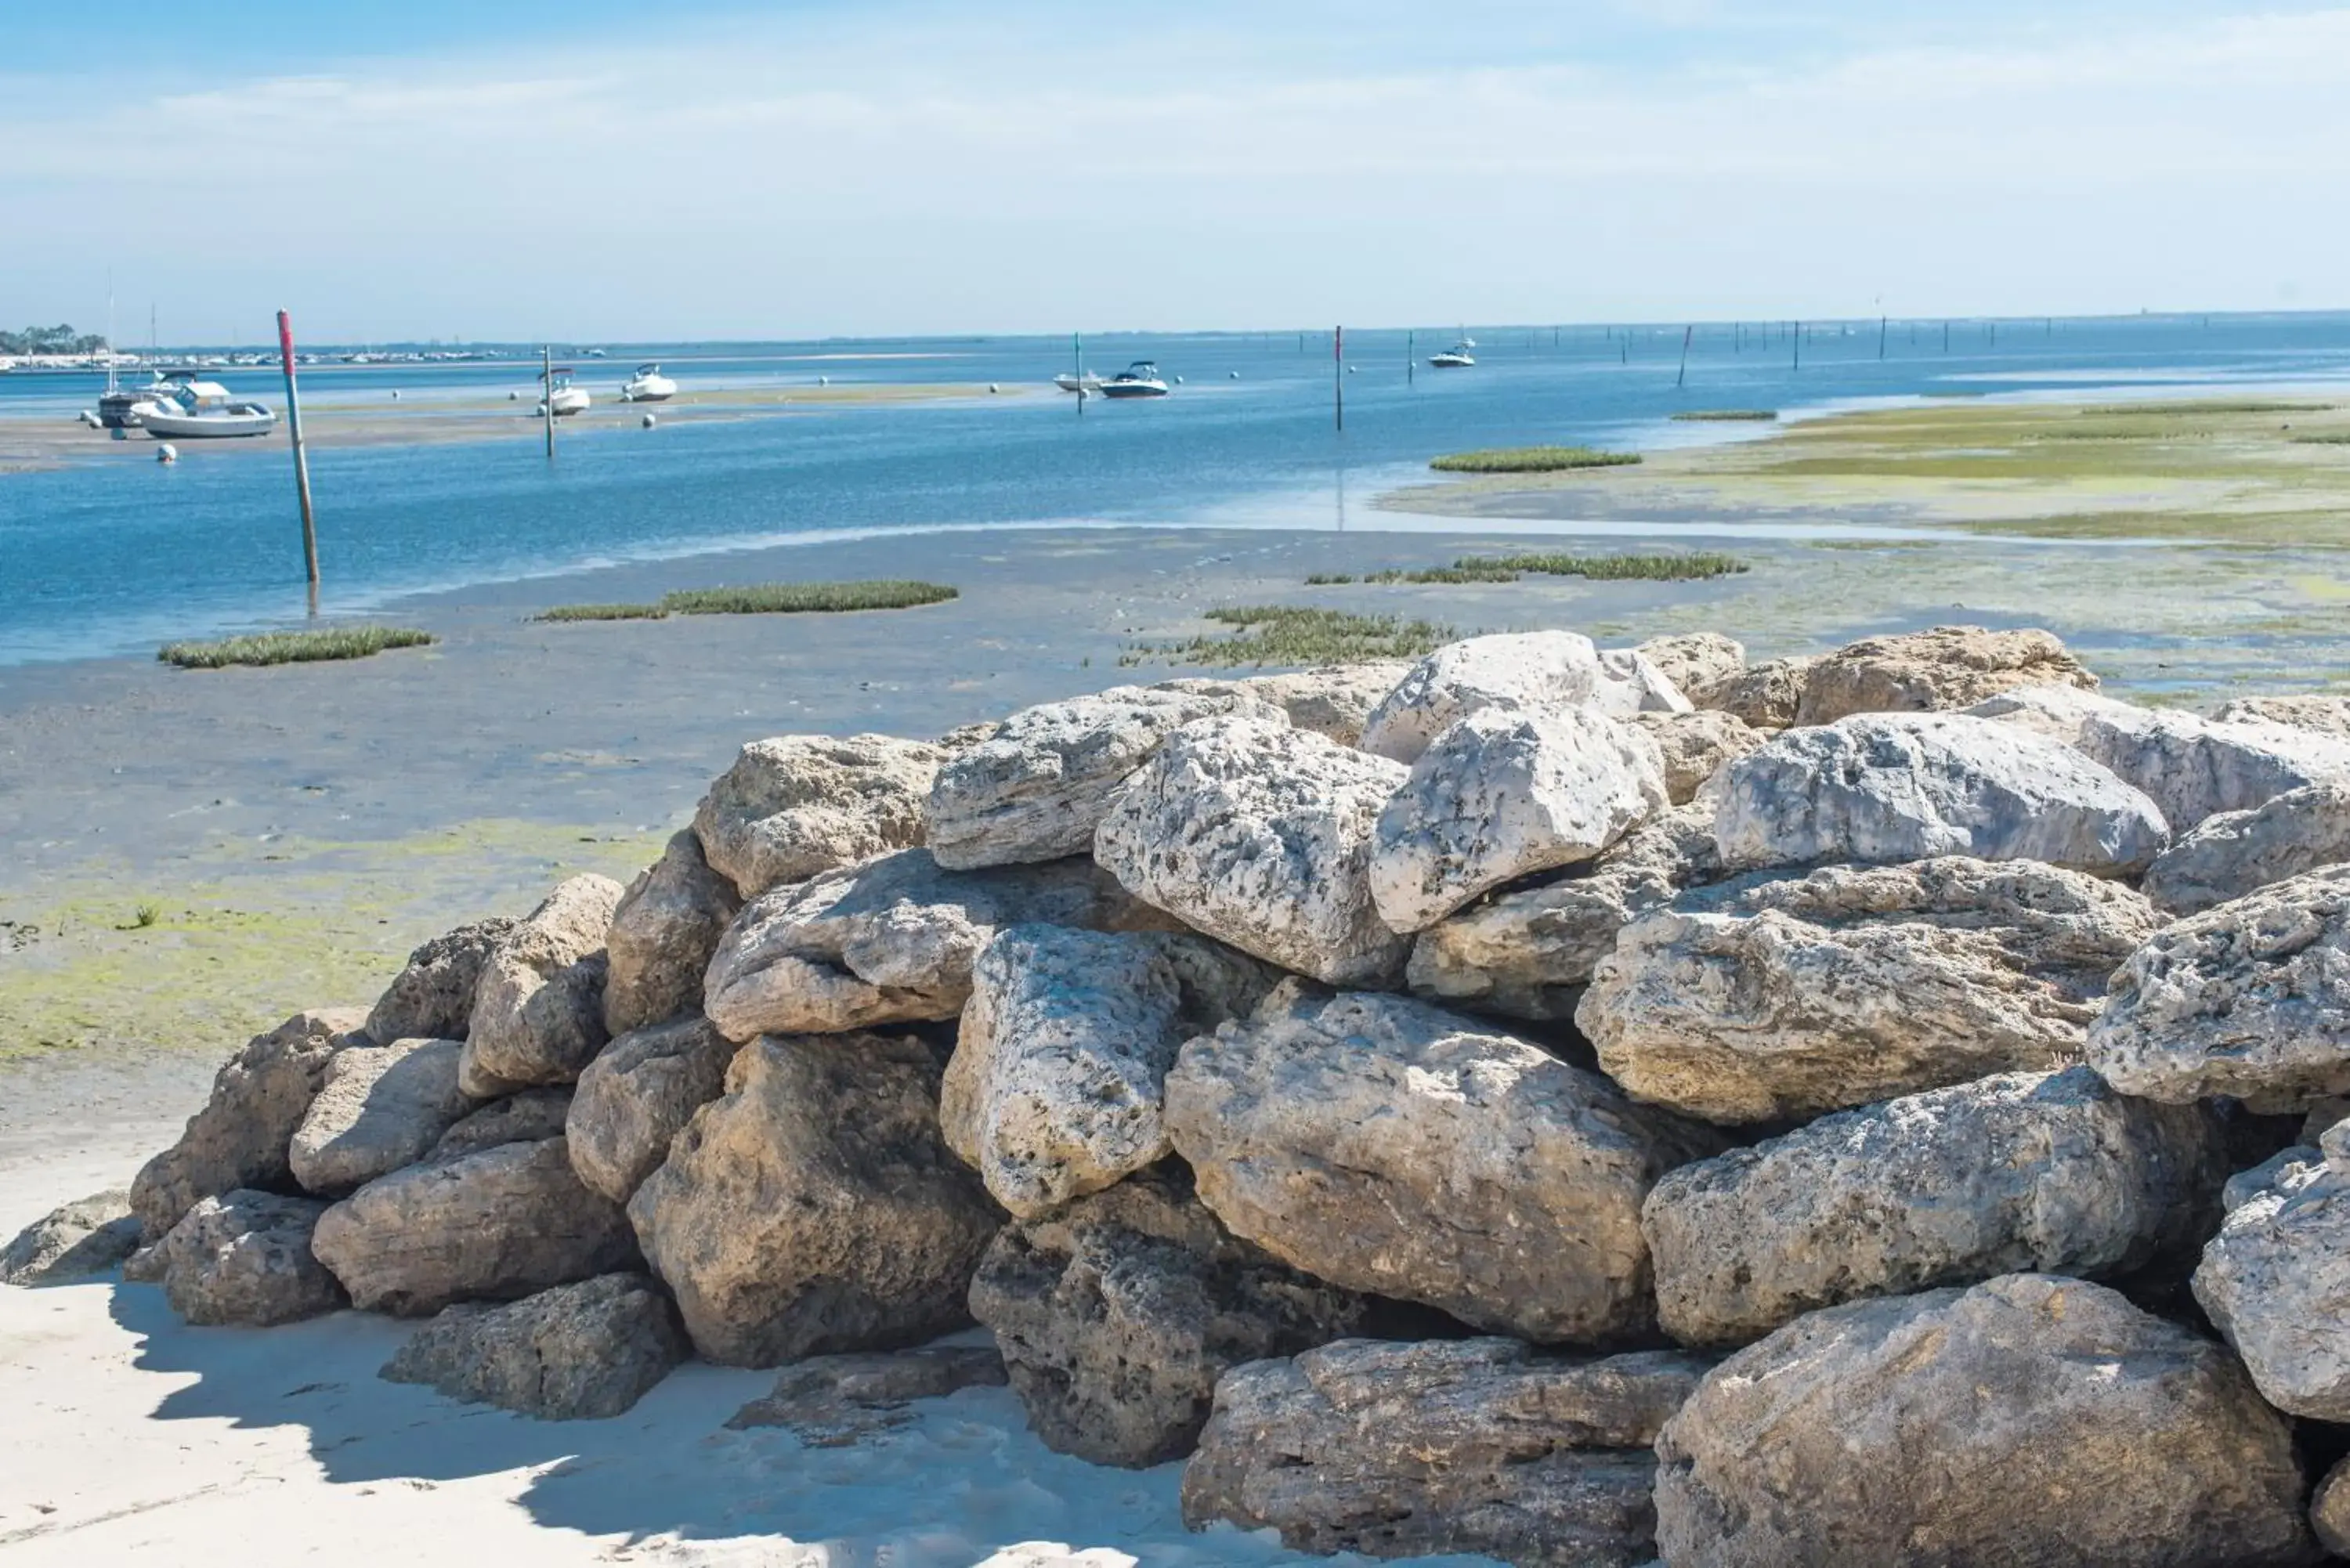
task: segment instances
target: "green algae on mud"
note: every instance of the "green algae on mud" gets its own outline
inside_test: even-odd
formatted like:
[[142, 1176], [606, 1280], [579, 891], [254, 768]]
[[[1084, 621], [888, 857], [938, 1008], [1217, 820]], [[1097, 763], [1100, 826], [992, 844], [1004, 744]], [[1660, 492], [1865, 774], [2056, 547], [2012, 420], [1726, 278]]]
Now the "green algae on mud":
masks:
[[[602, 836], [574, 828], [489, 818], [372, 844], [280, 841], [214, 849], [172, 877], [130, 878], [103, 865], [0, 894], [0, 1063], [63, 1049], [146, 1054], [191, 1051], [215, 1057], [304, 1006], [370, 1003], [418, 943], [441, 931], [491, 914], [523, 914], [561, 878], [591, 870], [626, 879], [659, 856], [663, 835]], [[151, 924], [136, 923], [140, 905], [156, 909]]]

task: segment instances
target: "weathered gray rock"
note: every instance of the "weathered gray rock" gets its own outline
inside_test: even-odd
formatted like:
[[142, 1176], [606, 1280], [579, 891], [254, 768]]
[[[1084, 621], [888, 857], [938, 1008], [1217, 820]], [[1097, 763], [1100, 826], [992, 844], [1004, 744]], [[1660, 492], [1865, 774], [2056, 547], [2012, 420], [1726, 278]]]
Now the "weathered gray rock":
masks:
[[190, 1324], [265, 1325], [286, 1323], [336, 1310], [344, 1303], [338, 1283], [313, 1255], [313, 1231], [327, 1206], [318, 1200], [241, 1189], [201, 1200], [176, 1224], [161, 1244], [164, 1288], [172, 1309]]
[[2275, 1188], [2293, 1166], [2316, 1166], [2322, 1161], [2322, 1154], [2313, 1142], [2282, 1149], [2258, 1165], [2230, 1176], [2221, 1188], [2220, 1205], [2224, 1216]]
[[1717, 632], [1701, 632], [1659, 637], [1639, 643], [1634, 650], [1643, 656], [1698, 710], [1715, 710], [1721, 694], [1747, 672], [1745, 651], [1740, 642]]
[[1001, 1217], [974, 1174], [953, 1158], [938, 1134], [939, 1062], [919, 1038], [856, 1034], [761, 1039], [739, 1051], [729, 1067], [724, 1096], [702, 1108], [673, 1141], [667, 1161], [639, 1186], [628, 1209], [648, 1259], [676, 1296], [688, 1332], [703, 1356], [727, 1365], [764, 1366], [826, 1351], [890, 1349], [921, 1342], [966, 1324], [968, 1282]]
[[494, 950], [480, 976], [460, 1077], [467, 1092], [481, 1099], [535, 1085], [569, 1083], [608, 1041], [601, 999], [608, 966], [605, 942], [624, 888], [612, 878], [590, 873], [565, 880]]
[[2350, 696], [2333, 694], [2301, 694], [2236, 699], [2224, 703], [2212, 717], [2221, 722], [2253, 721], [2286, 725], [2350, 741]]
[[1361, 1330], [1370, 1307], [1364, 1297], [1290, 1270], [1254, 1246], [1233, 1238], [1193, 1196], [1179, 1167], [1141, 1175], [1043, 1218], [1008, 1225], [989, 1248], [970, 1289], [972, 1313], [994, 1334], [1034, 1429], [1048, 1447], [1096, 1462], [1141, 1468], [1190, 1453], [1208, 1416], [1219, 1376], [1243, 1362], [1292, 1353]]
[[787, 735], [744, 745], [733, 765], [713, 784], [697, 808], [693, 827], [710, 868], [733, 881], [741, 898], [747, 900], [777, 887], [923, 842], [922, 804], [950, 748], [874, 734], [849, 736]]
[[2024, 729], [1966, 714], [1859, 714], [1825, 726], [1786, 732], [1721, 771], [1715, 836], [1725, 864], [1748, 868], [1828, 861], [1901, 862], [1955, 854], [1987, 860], [2030, 859], [2106, 876], [2131, 876], [2145, 868], [2168, 843], [2165, 819], [2147, 797], [2068, 746]]
[[622, 1204], [666, 1158], [672, 1139], [699, 1108], [723, 1093], [726, 1067], [736, 1049], [706, 1019], [695, 1014], [620, 1035], [583, 1072], [568, 1107], [565, 1131], [574, 1169], [587, 1187]]
[[2266, 1181], [2235, 1189], [2235, 1203], [2206, 1248], [2192, 1282], [2195, 1299], [2239, 1355], [2267, 1402], [2293, 1415], [2328, 1421], [2350, 1420], [2350, 1325], [2340, 1307], [2350, 1289], [2350, 1164], [2304, 1149], [2300, 1159], [2282, 1155], [2265, 1168]]
[[2036, 628], [1997, 630], [1968, 626], [1944, 626], [1919, 632], [1865, 639], [1823, 657], [1808, 670], [1794, 722], [1806, 725], [1825, 724], [1855, 713], [1965, 709], [2007, 691], [2026, 687], [2062, 685], [2094, 691], [2099, 682], [2054, 634]]
[[1491, 708], [1539, 711], [1592, 706], [1615, 717], [1627, 717], [1643, 708], [1641, 686], [1608, 666], [1590, 639], [1570, 631], [1548, 631], [1475, 637], [1440, 648], [1418, 662], [1367, 720], [1361, 742], [1364, 751], [1409, 765], [1448, 728], [1474, 713]]
[[470, 1025], [478, 978], [491, 952], [504, 940], [517, 922], [503, 916], [462, 926], [412, 950], [406, 965], [366, 1017], [365, 1031], [377, 1043], [412, 1038], [463, 1038]]
[[970, 993], [972, 964], [999, 929], [1016, 923], [1047, 923], [1090, 929], [1128, 929], [1165, 923], [1126, 894], [1109, 876], [1086, 859], [969, 872], [942, 871], [926, 850], [913, 849], [826, 873], [751, 901], [721, 940], [705, 979], [704, 1011], [724, 1035], [740, 1043], [763, 1033], [837, 1033], [886, 1023], [953, 1019]]
[[1543, 1355], [1513, 1340], [1492, 1338], [1417, 1344], [1348, 1341], [1233, 1369], [1218, 1386], [1214, 1414], [1182, 1480], [1183, 1518], [1196, 1530], [1220, 1519], [1251, 1529], [1274, 1527], [1293, 1550], [1398, 1557], [1454, 1552], [1484, 1554], [1525, 1568], [1632, 1568], [1655, 1555], [1652, 1441], [1706, 1372], [1706, 1362], [1678, 1353], [1653, 1352], [1588, 1360]]
[[296, 1013], [276, 1029], [254, 1039], [219, 1070], [206, 1106], [191, 1117], [178, 1143], [148, 1161], [132, 1182], [130, 1200], [149, 1242], [160, 1241], [199, 1199], [242, 1189], [270, 1190], [294, 1188], [286, 1150], [323, 1082], [328, 1061], [352, 1043], [362, 1018], [358, 1009], [325, 1009]]
[[1120, 687], [1095, 695], [1041, 704], [1014, 714], [992, 739], [954, 755], [940, 771], [926, 805], [929, 846], [941, 867], [957, 869], [1049, 861], [1088, 852], [1097, 826], [1121, 784], [1148, 760], [1166, 737], [1191, 721], [1238, 712], [1268, 723], [1287, 725], [1285, 712], [1270, 702], [1237, 689], [1212, 694], [1153, 688]]
[[1015, 1216], [1031, 1217], [1152, 1165], [1170, 1152], [1161, 1116], [1164, 1078], [1184, 1040], [1254, 1009], [1277, 978], [1267, 966], [1200, 937], [1171, 933], [1099, 933], [1034, 925], [1006, 928], [982, 954], [941, 1092], [941, 1122], [947, 1146], [979, 1172], [993, 1198]]
[[2264, 1404], [2225, 1349], [2141, 1311], [2107, 1288], [2056, 1276], [2019, 1273], [1970, 1288], [1847, 1304], [1805, 1316], [1715, 1367], [1659, 1435], [1656, 1502], [1661, 1558], [1714, 1568], [1938, 1568], [1964, 1563], [2079, 1568], [2288, 1568], [2314, 1557], [2301, 1511], [2303, 1480], [2288, 1423]]
[[1378, 816], [1368, 871], [1373, 898], [1380, 919], [1393, 930], [1414, 933], [1486, 891], [1523, 876], [1592, 860], [1668, 805], [1662, 754], [1648, 732], [1586, 707], [1536, 710], [1490, 708], [1472, 713], [1431, 741]]
[[429, 1385], [451, 1398], [493, 1405], [549, 1421], [611, 1417], [625, 1412], [688, 1355], [689, 1347], [671, 1304], [655, 1282], [640, 1274], [617, 1272], [555, 1287], [504, 1305], [462, 1303], [449, 1307], [414, 1333], [380, 1373], [388, 1381]]
[[[1638, 649], [1614, 649], [1601, 651], [1601, 661], [1609, 673], [1630, 687], [1628, 719], [1641, 713], [1680, 714], [1693, 711], [1693, 705], [1664, 672]], [[1605, 700], [1611, 711], [1620, 710], [1626, 700], [1617, 693], [1608, 692]]]
[[1687, 805], [1723, 765], [1757, 749], [1769, 738], [1734, 715], [1719, 711], [1701, 709], [1688, 712], [1643, 712], [1633, 719], [1659, 744], [1668, 797], [1674, 805]]
[[1731, 713], [1757, 730], [1781, 731], [1794, 724], [1810, 671], [1817, 660], [1816, 657], [1778, 659], [1755, 665], [1714, 688], [1702, 706]]
[[1596, 964], [1614, 950], [1619, 931], [1634, 919], [1724, 873], [1712, 836], [1712, 807], [1703, 805], [1659, 815], [1585, 867], [1558, 880], [1498, 893], [1464, 908], [1418, 934], [1407, 969], [1409, 989], [1430, 1000], [1502, 1016], [1537, 1020], [1570, 1020]]
[[2163, 909], [2179, 914], [2195, 913], [2320, 867], [2350, 862], [2350, 783], [2325, 782], [2287, 791], [2252, 810], [2213, 814], [2176, 842], [2149, 867], [2143, 886], [2148, 897]]
[[1283, 709], [1295, 728], [1317, 733], [1342, 745], [1358, 746], [1367, 717], [1412, 669], [1409, 660], [1375, 660], [1358, 664], [1331, 666], [1232, 680], [1187, 678], [1160, 683], [1153, 689], [1213, 696], [1248, 695]]
[[517, 1143], [536, 1143], [565, 1136], [574, 1090], [567, 1085], [525, 1089], [483, 1105], [452, 1126], [432, 1148], [422, 1163], [444, 1164], [487, 1149]]
[[29, 1286], [67, 1282], [101, 1272], [122, 1262], [140, 1246], [142, 1226], [130, 1209], [128, 1190], [111, 1190], [62, 1205], [26, 1227], [0, 1250], [0, 1284]]
[[2153, 933], [2158, 919], [2143, 898], [2120, 885], [2031, 862], [1989, 863], [1953, 856], [1899, 867], [1821, 868], [1807, 875], [1752, 877], [1692, 893], [1625, 928], [1615, 952], [1600, 961], [1575, 1016], [1605, 1070], [1636, 1097], [1720, 1124], [1807, 1116], [2002, 1072], [2040, 1070], [2078, 1059], [2110, 972]]
[[458, 1302], [514, 1300], [557, 1285], [640, 1266], [626, 1217], [617, 1205], [583, 1187], [573, 1173], [563, 1138], [532, 1143], [504, 1143], [450, 1161], [413, 1166], [380, 1179], [328, 1210], [318, 1221], [312, 1250], [362, 1308], [409, 1316], [429, 1315]]
[[2321, 1545], [2336, 1557], [2350, 1557], [2350, 1459], [2335, 1464], [2314, 1490], [2310, 1508], [2310, 1521]]
[[1245, 1023], [1230, 1023], [1185, 1045], [1167, 1083], [1166, 1122], [1176, 1148], [1196, 1171], [1201, 1198], [1230, 1229], [1293, 1265], [1341, 1286], [1434, 1305], [1476, 1326], [1538, 1341], [1594, 1341], [1641, 1331], [1654, 1322], [1648, 1253], [1638, 1228], [1638, 1207], [1663, 1171], [1720, 1147], [1711, 1133], [1627, 1102], [1612, 1084], [1479, 1023], [1404, 998], [1367, 993], [1326, 994], [1289, 981]]
[[2233, 1095], [2262, 1113], [2301, 1110], [2325, 1097], [2350, 1094], [2350, 865], [2313, 871], [2180, 920], [2153, 934], [2114, 976], [2110, 1000], [2088, 1034], [2086, 1060], [2123, 1092], [2169, 1102]]
[[2350, 782], [2350, 739], [2262, 720], [2210, 721], [2184, 711], [2150, 710], [2060, 689], [2029, 688], [2004, 694], [1972, 710], [1975, 713], [2059, 736], [2156, 802], [2174, 833], [2184, 834], [2214, 814], [2255, 809], [2281, 794], [2313, 784]]
[[733, 883], [707, 866], [695, 834], [685, 830], [672, 836], [660, 860], [630, 883], [616, 908], [607, 941], [608, 969], [602, 999], [604, 1024], [611, 1038], [701, 1009], [704, 971], [720, 937], [741, 907]]
[[338, 1053], [328, 1064], [319, 1091], [290, 1141], [287, 1158], [293, 1176], [307, 1192], [338, 1197], [378, 1177], [422, 1158], [449, 1129], [476, 1107], [459, 1087], [459, 1064], [464, 1045], [457, 1040], [407, 1039]]
[[1409, 774], [1401, 765], [1261, 718], [1233, 716], [1199, 722], [1170, 736], [1119, 794], [1101, 823], [1094, 846], [1097, 860], [1140, 899], [1243, 951], [1336, 984], [1388, 984], [1399, 978], [1409, 943], [1378, 919], [1368, 878], [1374, 828], [1379, 811]]
[[1653, 1260], [1661, 1327], [1685, 1345], [1737, 1345], [1758, 1338], [1809, 1311], [1850, 1300], [1966, 1283], [2026, 1270], [2099, 1279], [2130, 1272], [2164, 1256], [2192, 1256], [2215, 1217], [2217, 1188], [2226, 1173], [2218, 1130], [2199, 1106], [2164, 1106], [2119, 1096], [2085, 1067], [2058, 1073], [2002, 1075], [1824, 1117], [1785, 1136], [1679, 1168], [1663, 1176], [1643, 1207], [1643, 1228]]
[[1003, 1360], [993, 1348], [975, 1345], [936, 1345], [889, 1353], [854, 1353], [810, 1357], [784, 1368], [770, 1394], [743, 1407], [726, 1424], [731, 1430], [779, 1426], [792, 1430], [806, 1447], [849, 1447], [910, 1423], [917, 1417], [911, 1406], [916, 1400], [943, 1397], [969, 1387], [1003, 1386], [1008, 1380]]

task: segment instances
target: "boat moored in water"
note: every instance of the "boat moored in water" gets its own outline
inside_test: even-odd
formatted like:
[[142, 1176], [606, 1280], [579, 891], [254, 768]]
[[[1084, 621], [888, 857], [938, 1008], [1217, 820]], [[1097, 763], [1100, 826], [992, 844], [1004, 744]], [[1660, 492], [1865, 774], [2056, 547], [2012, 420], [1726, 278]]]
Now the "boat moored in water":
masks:
[[[277, 426], [277, 415], [266, 404], [236, 398], [220, 384], [182, 376], [164, 377], [140, 393], [138, 400], [124, 414], [125, 423], [136, 425], [156, 440], [211, 439], [255, 436], [268, 433]], [[105, 400], [101, 400], [101, 423], [105, 418]]]
[[662, 374], [659, 363], [647, 363], [639, 366], [634, 375], [621, 386], [619, 396], [624, 402], [664, 401], [674, 396], [678, 389], [675, 381]]
[[1098, 395], [1103, 387], [1105, 379], [1097, 374], [1089, 371], [1081, 375], [1072, 372], [1061, 372], [1053, 378], [1054, 384], [1062, 391], [1075, 393], [1082, 389], [1089, 395]]
[[1471, 368], [1477, 363], [1471, 352], [1475, 345], [1474, 340], [1464, 337], [1451, 348], [1430, 357], [1429, 363], [1433, 368]]
[[1147, 360], [1137, 360], [1125, 370], [1090, 389], [1104, 397], [1116, 400], [1163, 397], [1169, 394], [1168, 383], [1161, 378], [1156, 363]]

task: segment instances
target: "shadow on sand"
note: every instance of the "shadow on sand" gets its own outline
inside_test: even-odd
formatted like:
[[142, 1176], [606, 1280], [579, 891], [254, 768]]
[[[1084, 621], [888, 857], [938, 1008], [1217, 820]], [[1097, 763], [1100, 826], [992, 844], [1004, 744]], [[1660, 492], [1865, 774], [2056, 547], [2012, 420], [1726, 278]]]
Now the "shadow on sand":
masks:
[[1066, 1542], [1084, 1568], [1299, 1562], [1269, 1537], [1224, 1530], [1188, 1536], [1179, 1521], [1177, 1464], [1139, 1473], [1092, 1466], [1047, 1450], [1028, 1432], [1018, 1403], [1005, 1388], [972, 1389], [920, 1404], [913, 1425], [846, 1449], [806, 1449], [783, 1429], [724, 1430], [725, 1419], [772, 1386], [775, 1375], [687, 1364], [625, 1415], [603, 1421], [541, 1422], [381, 1380], [377, 1375], [412, 1325], [357, 1311], [269, 1330], [190, 1327], [175, 1318], [157, 1287], [117, 1284], [109, 1309], [117, 1325], [140, 1337], [139, 1369], [196, 1376], [156, 1407], [154, 1419], [219, 1418], [243, 1428], [300, 1425], [329, 1482], [414, 1485], [517, 1471], [518, 1502], [539, 1525], [629, 1539], [625, 1561], [670, 1564], [807, 1564], [811, 1568], [969, 1568], [1003, 1552], [997, 1565], [1068, 1562], [1059, 1554], [1016, 1550], [1027, 1542]]

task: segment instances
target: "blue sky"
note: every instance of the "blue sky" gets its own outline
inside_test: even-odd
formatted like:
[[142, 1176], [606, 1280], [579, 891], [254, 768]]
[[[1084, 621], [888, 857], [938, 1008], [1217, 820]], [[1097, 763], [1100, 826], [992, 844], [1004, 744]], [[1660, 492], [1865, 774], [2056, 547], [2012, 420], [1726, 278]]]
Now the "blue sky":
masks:
[[2350, 7], [2101, 0], [1906, 7], [1845, 3], [1211, 0], [1150, 7], [1079, 0], [657, 5], [639, 0], [410, 0], [398, 5], [262, 0], [145, 13], [0, 1], [0, 321], [99, 320], [110, 267], [126, 324], [154, 302], [168, 338], [253, 341], [282, 304], [317, 337], [665, 337], [1424, 322], [2303, 307], [2346, 305]]

